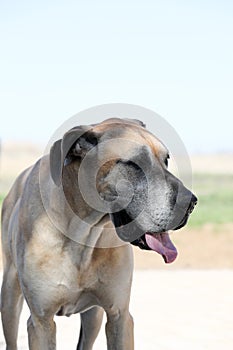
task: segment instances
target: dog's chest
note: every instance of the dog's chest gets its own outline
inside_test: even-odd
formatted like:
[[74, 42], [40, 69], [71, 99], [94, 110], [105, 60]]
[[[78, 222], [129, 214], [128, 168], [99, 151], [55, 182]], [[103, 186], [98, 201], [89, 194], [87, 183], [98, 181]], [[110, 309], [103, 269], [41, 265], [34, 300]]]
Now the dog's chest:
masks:
[[56, 314], [58, 316], [65, 316], [69, 317], [73, 314], [83, 312], [97, 304], [98, 304], [98, 302], [94, 294], [95, 293], [85, 291], [84, 292], [78, 293], [76, 294], [76, 298], [72, 298], [59, 307], [59, 309]]

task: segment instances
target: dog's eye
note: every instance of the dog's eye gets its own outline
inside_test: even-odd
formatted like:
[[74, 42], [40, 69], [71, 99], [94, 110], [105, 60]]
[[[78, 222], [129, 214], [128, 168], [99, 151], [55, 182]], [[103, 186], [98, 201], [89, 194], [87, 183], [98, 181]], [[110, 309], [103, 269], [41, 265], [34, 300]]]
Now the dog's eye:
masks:
[[166, 167], [168, 167], [168, 159], [170, 158], [169, 154], [168, 154], [164, 162]]
[[137, 170], [141, 170], [141, 168], [134, 162], [130, 160], [126, 160], [120, 159], [119, 161], [118, 159], [116, 163], [121, 163], [127, 165], [136, 169]]
[[139, 169], [141, 168], [134, 162], [132, 161], [127, 161], [126, 164], [132, 167], [133, 167], [138, 170]]

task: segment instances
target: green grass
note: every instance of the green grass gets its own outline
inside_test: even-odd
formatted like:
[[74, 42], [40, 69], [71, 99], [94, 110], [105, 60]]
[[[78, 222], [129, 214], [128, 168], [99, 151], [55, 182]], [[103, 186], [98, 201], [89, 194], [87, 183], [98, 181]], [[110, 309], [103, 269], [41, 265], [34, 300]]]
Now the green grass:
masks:
[[[220, 175], [198, 174], [193, 174], [193, 192], [197, 195], [198, 199], [198, 203], [196, 207], [189, 220], [188, 227], [197, 227], [197, 228], [209, 223], [216, 225], [227, 223], [233, 223], [233, 175]], [[0, 207], [1, 207], [4, 196], [3, 194], [0, 194]]]
[[191, 216], [189, 222], [189, 226], [194, 227], [199, 227], [205, 224], [210, 223], [214, 224], [233, 223], [233, 175], [220, 175], [198, 174], [194, 174], [193, 179], [193, 192], [197, 195], [198, 199], [198, 204]]

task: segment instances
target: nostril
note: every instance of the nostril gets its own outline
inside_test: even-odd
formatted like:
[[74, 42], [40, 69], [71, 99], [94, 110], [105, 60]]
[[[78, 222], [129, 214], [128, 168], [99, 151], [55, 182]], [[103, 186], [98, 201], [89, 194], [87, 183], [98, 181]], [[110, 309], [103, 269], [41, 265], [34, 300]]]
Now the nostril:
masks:
[[193, 194], [192, 195], [191, 202], [193, 205], [193, 207], [197, 204], [198, 200], [196, 196]]
[[198, 201], [196, 196], [192, 194], [191, 200], [189, 206], [188, 210], [188, 214], [191, 214], [194, 209], [194, 208], [197, 203], [197, 201]]

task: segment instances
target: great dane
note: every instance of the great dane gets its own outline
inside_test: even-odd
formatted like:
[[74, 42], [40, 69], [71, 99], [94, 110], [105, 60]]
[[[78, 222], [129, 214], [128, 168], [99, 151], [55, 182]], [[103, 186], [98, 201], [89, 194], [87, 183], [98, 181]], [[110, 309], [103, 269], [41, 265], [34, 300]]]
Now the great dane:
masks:
[[143, 249], [153, 250], [160, 254], [166, 263], [173, 262], [178, 254], [170, 239], [168, 231], [177, 229], [185, 225], [197, 201], [196, 197], [173, 175], [167, 169], [168, 150], [160, 141], [147, 130], [142, 122], [135, 120], [112, 118], [95, 125], [75, 127], [65, 133], [62, 139], [55, 142], [48, 155], [43, 156], [37, 163], [23, 172], [17, 179], [4, 201], [2, 211], [2, 242], [4, 269], [3, 281], [1, 293], [1, 310], [3, 329], [8, 350], [17, 350], [18, 324], [24, 298], [30, 308], [30, 317], [27, 325], [30, 350], [54, 350], [56, 346], [56, 326], [54, 320], [55, 315], [81, 314], [81, 328], [78, 341], [77, 350], [91, 350], [100, 328], [104, 311], [107, 317], [106, 332], [108, 350], [134, 350], [133, 329], [133, 320], [129, 312], [129, 306], [133, 264], [131, 243]]

